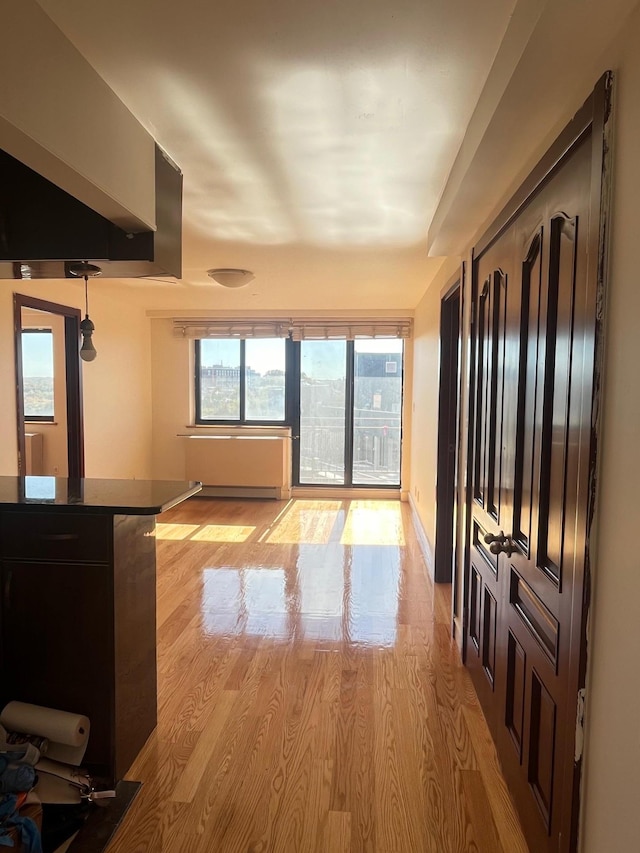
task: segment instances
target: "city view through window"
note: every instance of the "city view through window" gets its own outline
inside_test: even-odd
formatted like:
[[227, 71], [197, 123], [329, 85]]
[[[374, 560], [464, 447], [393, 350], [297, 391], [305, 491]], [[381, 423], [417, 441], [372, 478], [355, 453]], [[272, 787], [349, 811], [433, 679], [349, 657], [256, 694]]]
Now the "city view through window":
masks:
[[21, 337], [23, 385], [24, 418], [29, 419], [54, 420], [54, 377], [53, 354], [53, 335], [51, 330], [32, 329], [34, 330], [23, 330]]
[[[285, 421], [285, 340], [281, 338], [268, 339], [251, 339], [244, 341], [236, 339], [208, 339], [200, 341], [200, 420], [259, 421]], [[245, 387], [244, 401], [241, 397], [241, 377], [243, 360]]]
[[[303, 484], [399, 485], [401, 429], [403, 341], [395, 339], [360, 339], [355, 341], [337, 340], [302, 341], [300, 345], [300, 379], [294, 391], [300, 413], [298, 481]], [[261, 422], [285, 423], [286, 341], [280, 338], [268, 339], [204, 339], [198, 342], [199, 380], [199, 421]], [[352, 388], [346, 387], [352, 375]]]
[[[399, 485], [402, 395], [402, 367], [403, 345], [401, 340], [362, 339], [354, 341], [352, 349], [346, 341], [302, 341], [300, 403], [300, 482], [307, 484]], [[353, 386], [352, 405], [348, 407], [347, 380], [348, 356], [353, 359]], [[347, 470], [350, 458], [352, 471]]]

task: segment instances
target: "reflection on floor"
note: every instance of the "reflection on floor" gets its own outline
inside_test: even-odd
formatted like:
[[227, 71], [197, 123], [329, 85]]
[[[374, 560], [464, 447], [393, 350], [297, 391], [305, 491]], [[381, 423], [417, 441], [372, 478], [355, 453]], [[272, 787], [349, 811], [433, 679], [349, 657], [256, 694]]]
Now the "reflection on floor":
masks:
[[160, 517], [158, 527], [158, 620], [159, 724], [128, 776], [145, 784], [108, 853], [167, 851], [174, 853], [340, 851], [516, 853], [527, 850], [468, 676], [449, 637], [450, 588], [433, 586], [428, 579], [406, 505], [393, 501], [232, 501], [193, 499]]

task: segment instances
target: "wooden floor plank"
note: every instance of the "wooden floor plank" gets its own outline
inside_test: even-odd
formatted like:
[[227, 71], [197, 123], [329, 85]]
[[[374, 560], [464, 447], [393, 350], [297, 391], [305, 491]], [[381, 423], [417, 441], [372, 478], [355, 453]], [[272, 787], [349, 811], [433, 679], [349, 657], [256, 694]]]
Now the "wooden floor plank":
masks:
[[479, 705], [465, 705], [463, 711], [467, 725], [470, 731], [474, 750], [477, 756], [478, 766], [484, 782], [484, 786], [501, 843], [506, 853], [528, 853], [528, 847], [522, 834], [520, 823], [499, 766], [496, 750]]
[[492, 814], [483, 779], [480, 771], [470, 770], [461, 771], [467, 811], [473, 826], [479, 853], [503, 853], [504, 849], [498, 838], [498, 834]]
[[256, 501], [193, 499], [164, 514], [158, 525], [158, 726], [127, 775], [144, 785], [107, 850], [111, 853], [402, 853], [526, 853], [526, 847], [484, 719], [450, 633], [450, 586], [434, 587], [427, 575], [407, 506], [395, 501]]

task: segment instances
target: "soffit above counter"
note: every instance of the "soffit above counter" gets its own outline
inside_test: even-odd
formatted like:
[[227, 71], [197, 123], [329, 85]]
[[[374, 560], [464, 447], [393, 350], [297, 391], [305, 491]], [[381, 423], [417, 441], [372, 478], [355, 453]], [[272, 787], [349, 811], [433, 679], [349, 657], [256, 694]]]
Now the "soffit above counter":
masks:
[[156, 229], [155, 174], [155, 141], [149, 133], [34, 0], [4, 0], [2, 11], [4, 39], [0, 59], [0, 147], [117, 226], [133, 233]]

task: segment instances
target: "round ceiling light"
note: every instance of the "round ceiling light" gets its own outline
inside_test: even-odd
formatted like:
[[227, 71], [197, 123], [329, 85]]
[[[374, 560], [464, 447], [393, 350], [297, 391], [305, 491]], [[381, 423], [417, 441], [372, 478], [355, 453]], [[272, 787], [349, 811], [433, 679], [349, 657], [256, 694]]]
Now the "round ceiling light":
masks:
[[221, 285], [230, 288], [238, 288], [246, 285], [255, 278], [254, 274], [250, 271], [242, 269], [223, 268], [211, 269], [207, 271], [208, 276]]

